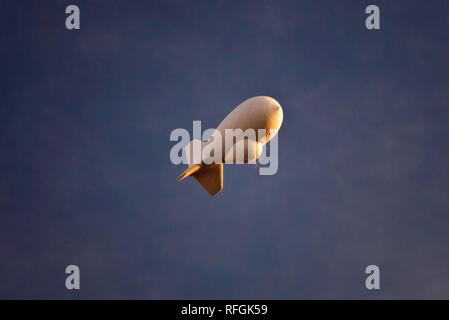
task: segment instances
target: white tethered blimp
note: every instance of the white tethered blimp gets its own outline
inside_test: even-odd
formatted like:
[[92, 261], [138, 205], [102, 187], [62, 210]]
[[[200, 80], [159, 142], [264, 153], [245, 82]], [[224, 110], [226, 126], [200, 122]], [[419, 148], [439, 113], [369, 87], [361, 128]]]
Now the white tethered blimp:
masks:
[[254, 162], [260, 155], [265, 144], [276, 135], [281, 126], [283, 119], [283, 112], [281, 106], [275, 99], [265, 96], [256, 96], [246, 100], [236, 107], [218, 126], [207, 142], [196, 140], [192, 140], [185, 149], [187, 155], [188, 167], [177, 179], [178, 181], [192, 175], [206, 190], [210, 195], [214, 195], [221, 191], [223, 187], [223, 164], [238, 163], [245, 163]]

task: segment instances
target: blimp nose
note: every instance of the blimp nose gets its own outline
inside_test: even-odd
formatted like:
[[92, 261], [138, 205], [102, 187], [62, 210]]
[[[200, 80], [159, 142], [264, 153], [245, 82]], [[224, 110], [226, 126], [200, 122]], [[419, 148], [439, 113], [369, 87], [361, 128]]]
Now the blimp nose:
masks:
[[282, 123], [283, 119], [283, 112], [281, 107], [279, 103], [275, 100], [271, 98], [270, 99], [267, 110], [268, 116], [267, 128], [274, 129], [279, 129]]
[[282, 110], [281, 106], [280, 105], [276, 100], [272, 99], [272, 101], [270, 101], [268, 111], [270, 118], [278, 117], [281, 116]]

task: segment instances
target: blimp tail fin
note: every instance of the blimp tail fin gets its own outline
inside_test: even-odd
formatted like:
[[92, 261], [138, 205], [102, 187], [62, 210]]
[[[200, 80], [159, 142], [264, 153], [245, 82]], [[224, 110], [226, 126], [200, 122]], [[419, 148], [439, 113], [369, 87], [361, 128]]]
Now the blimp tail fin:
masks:
[[[198, 140], [193, 139], [195, 140], [190, 141], [188, 145], [184, 148], [185, 155], [188, 162], [188, 167], [177, 179], [177, 181], [179, 181], [189, 176], [190, 176], [201, 168], [201, 166], [198, 159], [201, 159], [201, 153], [203, 146], [205, 142]], [[194, 157], [196, 154], [197, 158], [197, 160], [196, 158], [197, 163], [193, 162], [195, 161]], [[195, 147], [195, 143], [196, 145], [196, 150]]]
[[206, 190], [210, 195], [215, 195], [223, 189], [223, 164], [215, 164], [208, 166], [201, 167], [201, 169], [196, 171], [192, 175]]
[[177, 179], [177, 181], [183, 180], [185, 178], [193, 174], [201, 168], [201, 166], [199, 165], [192, 165], [194, 166], [189, 166]]
[[206, 190], [210, 195], [214, 195], [223, 189], [223, 164], [216, 164], [206, 165], [205, 163], [199, 164], [194, 164], [194, 152], [201, 160], [201, 152], [207, 143], [207, 142], [196, 140], [192, 140], [185, 148], [186, 155], [189, 165], [187, 169], [177, 178], [178, 181], [182, 180], [187, 177], [190, 176], [194, 177]]

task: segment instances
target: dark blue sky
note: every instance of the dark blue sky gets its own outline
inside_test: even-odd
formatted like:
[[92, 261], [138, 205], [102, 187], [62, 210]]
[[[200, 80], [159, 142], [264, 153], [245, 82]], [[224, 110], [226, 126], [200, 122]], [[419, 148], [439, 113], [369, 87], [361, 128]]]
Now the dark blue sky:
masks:
[[[0, 298], [134, 298], [145, 299], [178, 298], [298, 299], [311, 298], [449, 298], [449, 62], [449, 3], [445, 1], [197, 1], [7, 1], [0, 2]], [[284, 108], [284, 122], [279, 135], [279, 172], [273, 176], [260, 176], [254, 166], [224, 166], [224, 191], [211, 198], [193, 179], [175, 180], [185, 167], [171, 165], [169, 133], [179, 127], [191, 130], [193, 120], [203, 120], [203, 127], [214, 127], [239, 103], [255, 94], [273, 96]], [[365, 27], [365, 6], [376, 3], [381, 9], [381, 31], [368, 31]], [[81, 31], [65, 30], [65, 6], [74, 3], [81, 8]], [[377, 264], [381, 271], [381, 290], [375, 292], [364, 289], [366, 265]], [[81, 291], [65, 290], [65, 266], [75, 264], [81, 268]]]

